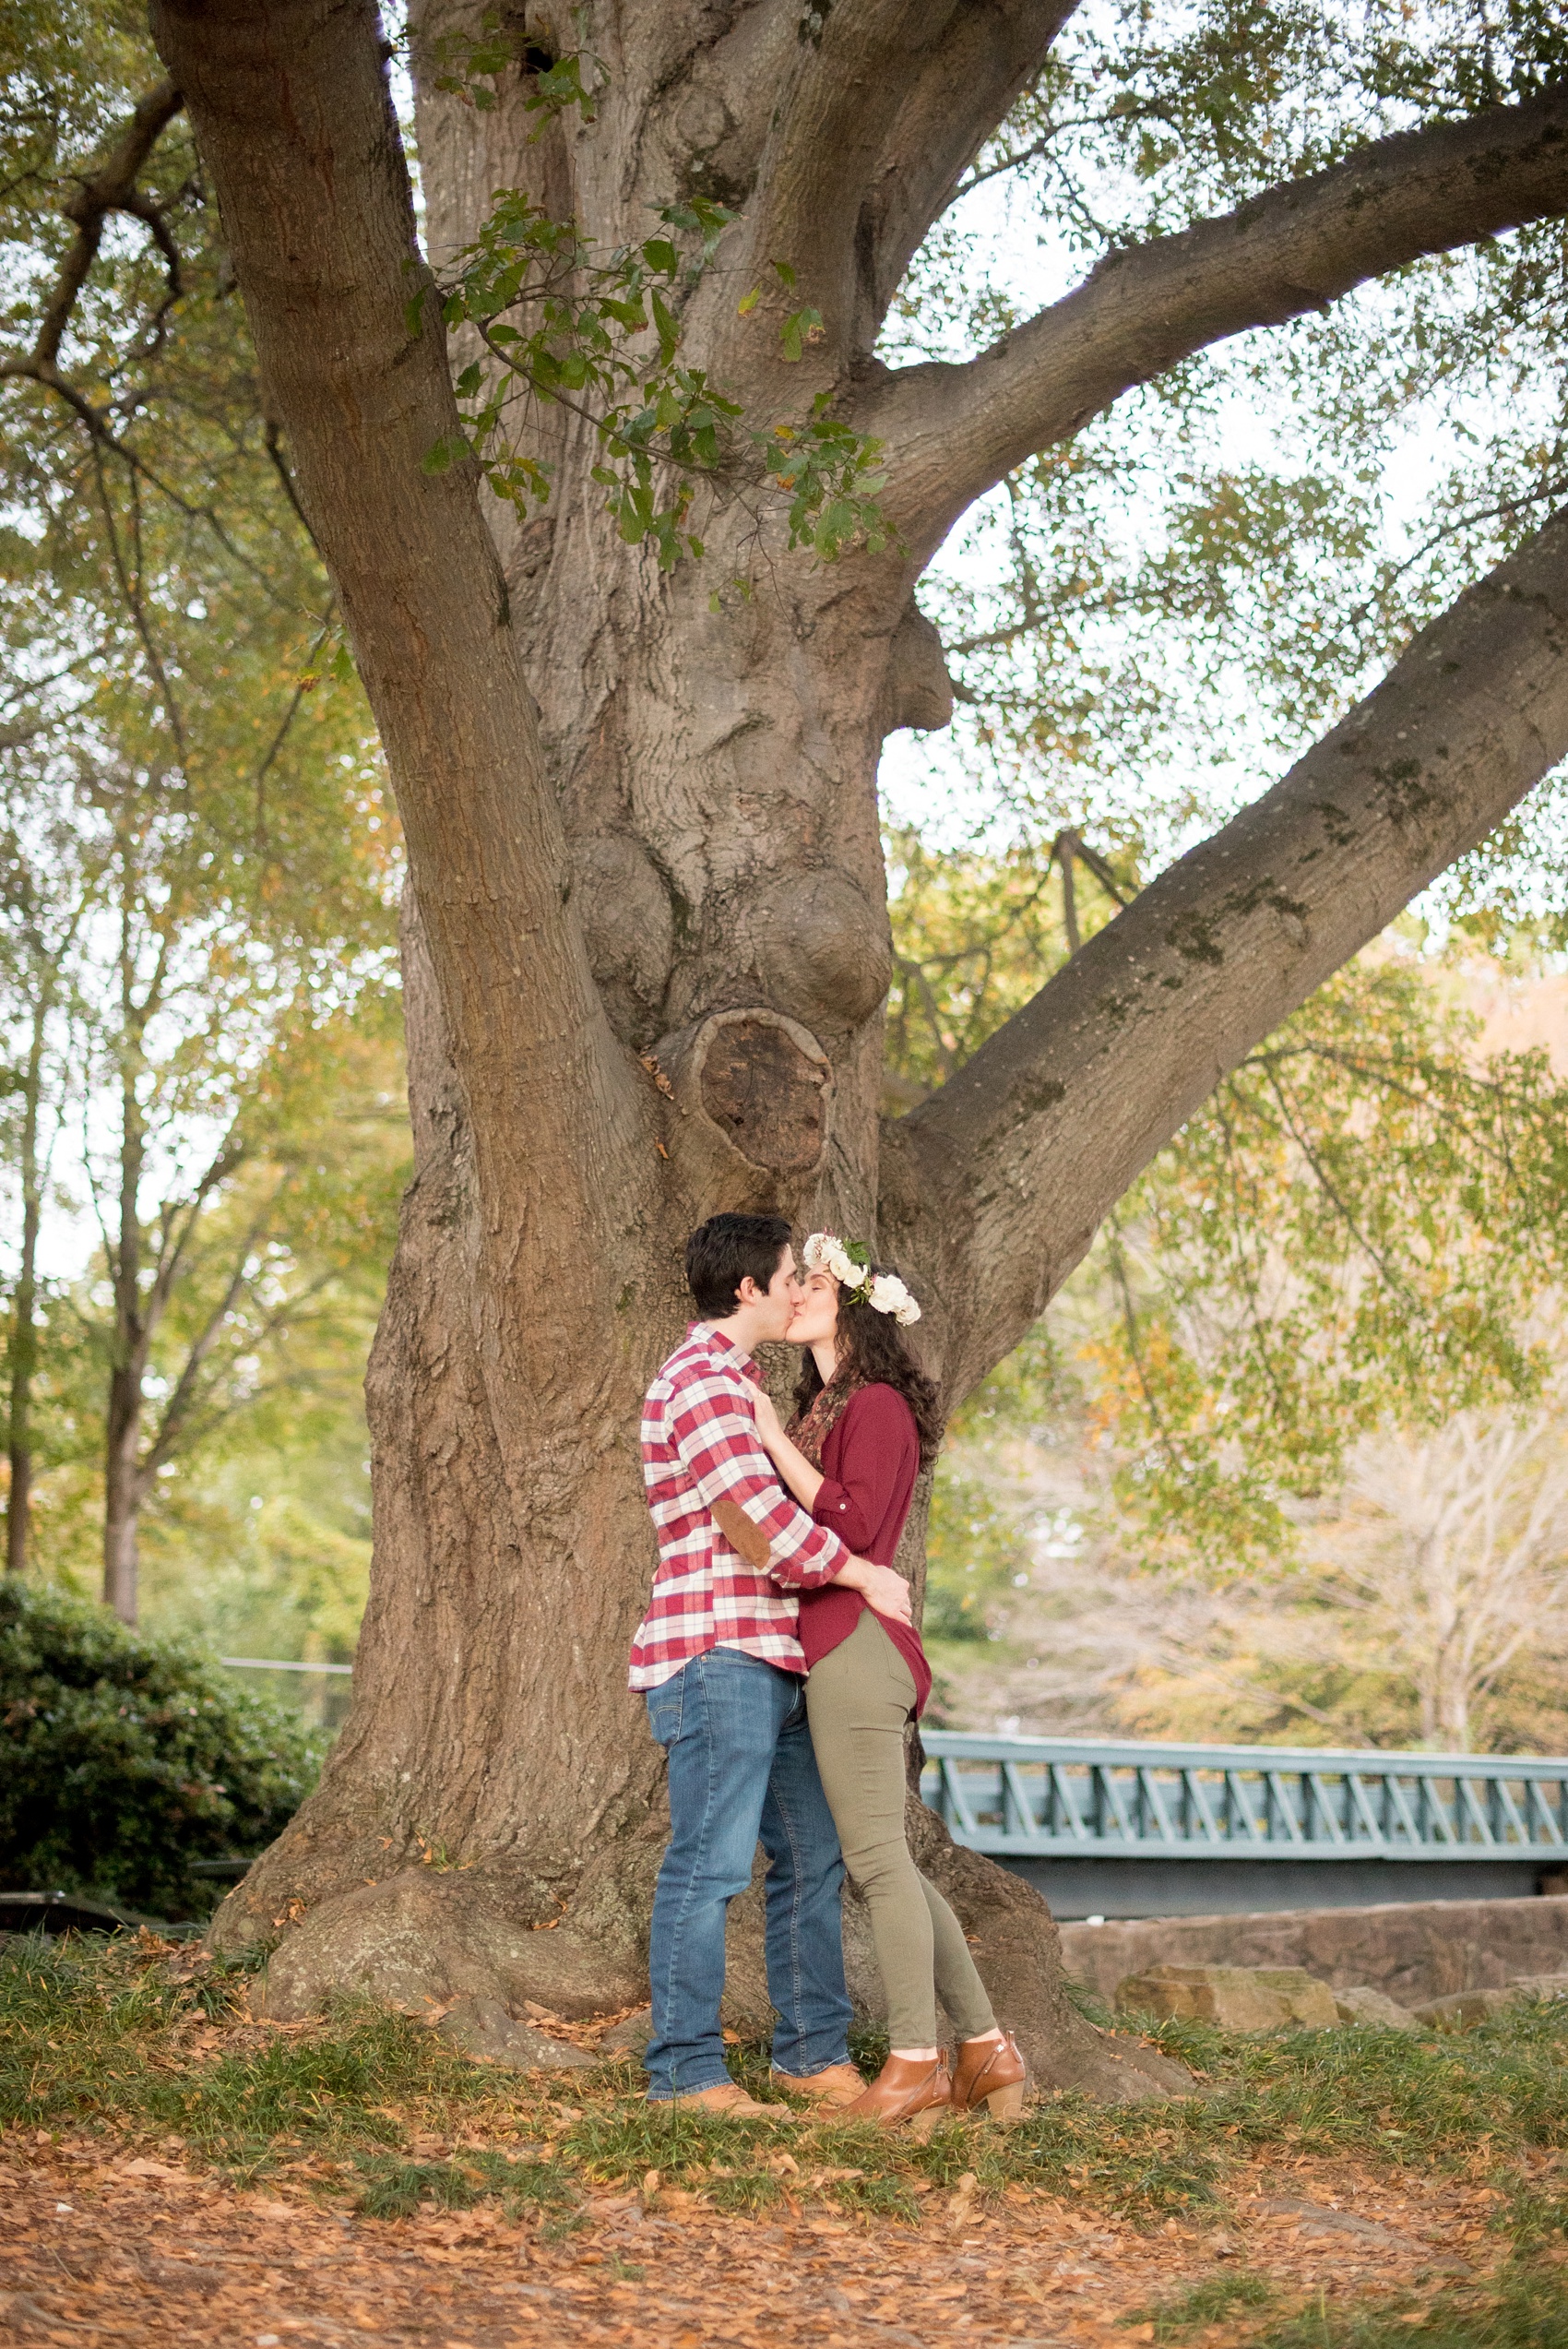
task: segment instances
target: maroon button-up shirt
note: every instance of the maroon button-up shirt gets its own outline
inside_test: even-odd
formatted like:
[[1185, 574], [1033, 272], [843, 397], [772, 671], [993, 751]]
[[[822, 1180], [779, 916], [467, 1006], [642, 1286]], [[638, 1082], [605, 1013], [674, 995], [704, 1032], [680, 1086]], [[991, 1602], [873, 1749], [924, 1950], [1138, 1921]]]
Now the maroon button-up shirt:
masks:
[[[919, 1437], [909, 1403], [891, 1387], [878, 1382], [857, 1390], [829, 1430], [822, 1449], [823, 1481], [811, 1513], [819, 1525], [832, 1529], [854, 1554], [891, 1567], [908, 1514], [919, 1469]], [[801, 1592], [798, 1636], [809, 1668], [849, 1636], [867, 1603], [859, 1592], [831, 1585]], [[917, 1689], [917, 1713], [924, 1710], [932, 1678], [917, 1629], [879, 1615], [879, 1622], [909, 1667]]]

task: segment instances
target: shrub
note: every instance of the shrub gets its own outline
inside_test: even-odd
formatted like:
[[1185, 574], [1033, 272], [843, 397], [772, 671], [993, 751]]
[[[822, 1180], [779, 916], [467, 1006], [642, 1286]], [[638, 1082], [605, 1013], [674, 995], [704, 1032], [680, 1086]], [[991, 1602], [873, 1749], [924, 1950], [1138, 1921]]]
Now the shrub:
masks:
[[215, 1667], [187, 1647], [130, 1632], [102, 1607], [8, 1578], [0, 1584], [0, 1884], [8, 1889], [90, 1892], [169, 1921], [204, 1916], [212, 1904], [214, 1886], [189, 1873], [194, 1861], [258, 1854], [278, 1834], [313, 1785], [324, 1742], [271, 1704], [232, 1689]]

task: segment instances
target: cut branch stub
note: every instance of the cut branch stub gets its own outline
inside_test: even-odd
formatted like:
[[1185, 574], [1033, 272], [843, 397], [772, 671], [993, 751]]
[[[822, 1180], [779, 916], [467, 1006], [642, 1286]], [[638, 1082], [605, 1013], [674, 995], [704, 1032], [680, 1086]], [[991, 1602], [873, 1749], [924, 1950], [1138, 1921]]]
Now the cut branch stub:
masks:
[[826, 1122], [824, 1093], [827, 1063], [819, 1053], [798, 1043], [781, 1020], [763, 1015], [744, 1015], [720, 1025], [706, 1054], [701, 1074], [702, 1104], [713, 1122], [728, 1133], [737, 1150], [751, 1163], [786, 1176], [813, 1173], [822, 1156]]
[[783, 1015], [761, 1007], [715, 1013], [657, 1048], [658, 1064], [668, 1076], [683, 1122], [677, 1131], [681, 1169], [702, 1212], [770, 1205], [807, 1186], [818, 1173], [826, 1153], [831, 1100], [831, 1068], [826, 1054], [809, 1031]]

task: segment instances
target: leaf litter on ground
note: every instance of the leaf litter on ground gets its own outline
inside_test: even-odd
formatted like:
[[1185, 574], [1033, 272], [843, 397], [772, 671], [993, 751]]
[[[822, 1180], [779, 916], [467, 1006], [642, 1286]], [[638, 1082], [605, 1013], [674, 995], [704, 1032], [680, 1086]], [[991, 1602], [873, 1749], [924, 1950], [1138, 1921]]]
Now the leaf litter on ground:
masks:
[[[1353, 2030], [1239, 2039], [1200, 2025], [1161, 2026], [1149, 2036], [1200, 2074], [1197, 2095], [1109, 2110], [1066, 2093], [1039, 2100], [1014, 2130], [954, 2120], [923, 2142], [801, 2113], [788, 2128], [647, 2105], [629, 2060], [569, 2076], [514, 2073], [464, 2057], [419, 2019], [349, 2003], [314, 2025], [276, 2026], [251, 2017], [247, 1968], [142, 1937], [16, 1940], [0, 1956], [0, 2163], [46, 2200], [49, 2178], [89, 2168], [109, 2200], [190, 2212], [197, 2195], [210, 2233], [223, 2213], [288, 2213], [369, 2242], [416, 2236], [436, 2268], [445, 2228], [467, 2260], [564, 2270], [538, 2290], [566, 2294], [571, 2276], [633, 2296], [714, 2241], [741, 2233], [746, 2260], [833, 2270], [829, 2311], [849, 2325], [870, 2278], [895, 2307], [928, 2261], [933, 2292], [957, 2276], [973, 2325], [992, 2299], [1008, 2337], [1063, 2338], [1113, 2318], [1129, 2339], [1252, 2341], [1277, 2349], [1382, 2349], [1393, 2339], [1568, 2349], [1549, 2310], [1565, 2300], [1559, 2154], [1568, 2145], [1567, 2006], [1530, 2005], [1460, 2037]], [[776, 2102], [764, 2048], [736, 2046], [731, 2067], [755, 2093]], [[80, 2195], [61, 2191], [59, 2224], [81, 2227]], [[612, 2337], [609, 2303], [582, 2337]]]

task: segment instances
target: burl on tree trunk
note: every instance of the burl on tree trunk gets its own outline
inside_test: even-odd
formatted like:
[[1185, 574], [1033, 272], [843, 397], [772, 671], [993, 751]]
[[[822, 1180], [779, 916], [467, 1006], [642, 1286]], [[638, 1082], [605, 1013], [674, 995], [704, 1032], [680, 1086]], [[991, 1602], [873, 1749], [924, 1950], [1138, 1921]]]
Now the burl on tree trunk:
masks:
[[[664, 1833], [660, 1759], [624, 1677], [655, 1553], [639, 1486], [638, 1402], [686, 1316], [677, 1271], [685, 1230], [716, 1208], [765, 1205], [880, 1241], [922, 1297], [927, 1357], [954, 1404], [1021, 1338], [1128, 1181], [1233, 1063], [1568, 750], [1566, 522], [1556, 521], [1407, 651], [1383, 686], [1256, 806], [1151, 887], [934, 1100], [889, 1127], [877, 1115], [888, 926], [874, 785], [881, 742], [894, 727], [944, 723], [951, 698], [936, 638], [910, 597], [952, 516], [1020, 459], [1203, 342], [1298, 312], [1413, 256], [1561, 208], [1568, 195], [1562, 94], [1369, 149], [1332, 172], [1129, 257], [968, 366], [888, 374], [872, 352], [893, 289], [977, 148], [1045, 57], [1057, 17], [1010, 0], [843, 0], [802, 40], [797, 8], [758, 0], [723, 30], [688, 0], [588, 12], [610, 80], [593, 121], [526, 111], [552, 30], [541, 13], [488, 112], [435, 89], [432, 44], [478, 14], [427, 5], [412, 26], [429, 247], [438, 268], [476, 229], [496, 187], [522, 186], [608, 246], [647, 234], [652, 208], [687, 192], [723, 197], [737, 217], [683, 308], [683, 357], [743, 399], [750, 420], [800, 417], [823, 390], [857, 428], [883, 435], [898, 550], [814, 566], [722, 498], [702, 518], [707, 560], [663, 575], [603, 514], [592, 429], [560, 407], [540, 410], [529, 447], [553, 469], [550, 507], [524, 528], [462, 464], [433, 476], [422, 460], [457, 423], [443, 338], [407, 328], [408, 297], [425, 281], [375, 18], [366, 0], [158, 0], [154, 29], [215, 181], [266, 382], [382, 733], [408, 843], [407, 1005], [416, 1166], [369, 1378], [377, 1538], [352, 1713], [315, 1796], [218, 1915], [221, 1946], [271, 1942], [269, 2010], [299, 2013], [345, 1985], [412, 2006], [466, 2000], [602, 2013], [643, 1996], [647, 1902]], [[1037, 1894], [949, 1841], [928, 1813], [915, 1830], [1041, 2081], [1126, 2096], [1173, 2085], [1175, 2069], [1082, 2022], [1063, 1997], [1055, 1929]], [[784, 364], [768, 298], [742, 319], [738, 297], [784, 258], [824, 330], [799, 365]], [[754, 1894], [737, 1905], [732, 1997], [754, 2016], [763, 2003]], [[715, 614], [713, 584], [741, 576], [755, 594]]]

